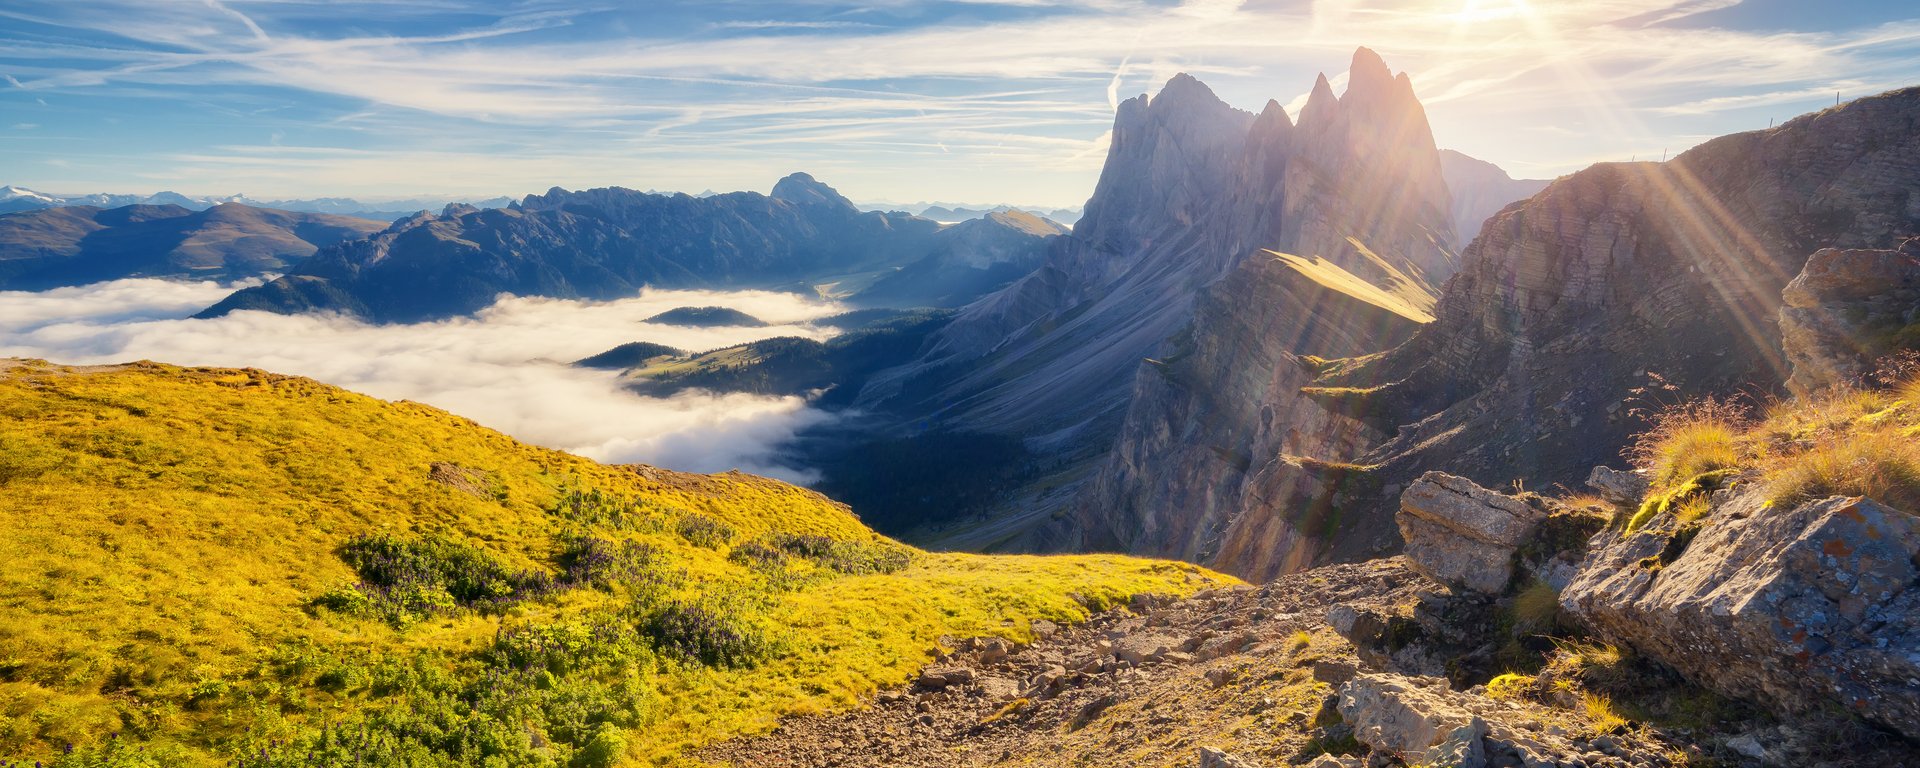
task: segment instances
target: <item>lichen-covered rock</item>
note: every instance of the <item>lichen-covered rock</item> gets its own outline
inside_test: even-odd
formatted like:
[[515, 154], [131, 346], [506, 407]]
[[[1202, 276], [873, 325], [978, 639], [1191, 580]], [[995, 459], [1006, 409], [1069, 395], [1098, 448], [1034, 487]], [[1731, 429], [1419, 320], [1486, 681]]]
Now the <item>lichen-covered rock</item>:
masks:
[[1631, 647], [1670, 666], [1702, 685], [1791, 714], [1836, 703], [1913, 738], [1920, 738], [1920, 554], [1920, 518], [1865, 499], [1837, 497], [1785, 509], [1769, 507], [1760, 488], [1723, 497], [1698, 533], [1676, 532], [1674, 520], [1664, 516], [1630, 536], [1602, 531], [1584, 568], [1561, 595], [1562, 606], [1604, 639]]
[[1822, 249], [1811, 256], [1802, 271], [1781, 293], [1785, 304], [1778, 315], [1784, 350], [1794, 372], [1786, 383], [1795, 394], [1804, 395], [1839, 384], [1857, 381], [1869, 374], [1876, 357], [1909, 345], [1920, 345], [1920, 241], [1909, 241], [1898, 249]]
[[1486, 489], [1469, 480], [1439, 472], [1428, 472], [1403, 492], [1398, 520], [1408, 557], [1416, 570], [1442, 583], [1493, 595], [1504, 590], [1512, 577], [1512, 556], [1545, 516], [1544, 511], [1522, 499]]

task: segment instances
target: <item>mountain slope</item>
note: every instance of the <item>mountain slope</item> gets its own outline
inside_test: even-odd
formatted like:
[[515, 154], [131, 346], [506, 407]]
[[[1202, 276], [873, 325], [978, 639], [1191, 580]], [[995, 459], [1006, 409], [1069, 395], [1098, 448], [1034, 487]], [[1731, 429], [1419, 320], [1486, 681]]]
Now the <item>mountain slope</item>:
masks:
[[[1202, 346], [1305, 345], [1299, 352], [1353, 354], [1384, 349], [1406, 336], [1406, 317], [1374, 306], [1349, 311], [1355, 292], [1300, 285], [1246, 290], [1269, 279], [1291, 284], [1304, 277], [1341, 275], [1368, 295], [1386, 295], [1424, 317], [1453, 265], [1450, 202], [1433, 139], [1408, 77], [1393, 74], [1373, 52], [1361, 48], [1353, 58], [1347, 94], [1337, 97], [1322, 75], [1295, 125], [1275, 102], [1257, 116], [1228, 107], [1191, 76], [1177, 76], [1156, 96], [1128, 100], [1116, 114], [1113, 145], [1099, 185], [1072, 237], [1058, 241], [1046, 264], [1010, 287], [964, 309], [915, 363], [875, 378], [862, 403], [908, 415], [908, 430], [929, 422], [945, 429], [1019, 436], [1061, 469], [1040, 481], [1069, 497], [1096, 472], [1118, 473], [1107, 454], [1116, 439], [1162, 411], [1200, 406], [1170, 399], [1219, 400], [1237, 414], [1225, 420], [1242, 442], [1260, 409], [1239, 378], [1266, 379], [1272, 369], [1205, 368], [1241, 356], [1236, 352], [1218, 359], [1192, 352]], [[1229, 294], [1241, 305], [1217, 314], [1228, 325], [1236, 311], [1294, 317], [1295, 326], [1264, 339], [1262, 327], [1201, 328], [1202, 307]], [[1044, 521], [1065, 502], [1059, 494], [1041, 502], [1023, 498], [1013, 505]], [[973, 547], [1008, 541], [1007, 531], [998, 529], [942, 542]], [[1382, 326], [1351, 330], [1341, 324], [1362, 317], [1393, 317]], [[1016, 546], [1060, 546], [1064, 535], [1049, 534]], [[1274, 271], [1272, 251], [1297, 260], [1294, 268]], [[1115, 478], [1109, 493], [1126, 494], [1133, 481]], [[1167, 466], [1158, 461], [1134, 467], [1141, 474]], [[1347, 297], [1323, 308], [1319, 297]], [[1178, 392], [1162, 387], [1169, 380], [1183, 382]], [[1273, 360], [1280, 347], [1253, 356]]]
[[206, 279], [237, 279], [285, 269], [322, 248], [363, 237], [386, 226], [382, 222], [342, 216], [281, 211], [228, 203], [197, 212], [173, 205], [136, 205], [104, 210], [89, 206], [64, 206], [0, 216], [0, 289], [34, 290], [130, 277], [188, 277]]
[[1067, 234], [1071, 231], [1053, 222], [1017, 209], [963, 221], [941, 230], [936, 248], [926, 257], [906, 265], [857, 293], [853, 300], [868, 305], [956, 307], [993, 292], [1034, 271], [1048, 252], [1032, 246], [1036, 238], [1044, 240]]
[[[1889, 247], [1920, 229], [1920, 87], [1864, 99], [1795, 119], [1774, 129], [1716, 138], [1666, 163], [1605, 163], [1561, 179], [1527, 201], [1509, 206], [1489, 222], [1419, 334], [1385, 354], [1314, 364], [1309, 381], [1293, 376], [1291, 406], [1274, 408], [1272, 433], [1311, 438], [1308, 446], [1256, 454], [1226, 513], [1215, 514], [1210, 563], [1248, 578], [1395, 551], [1400, 545], [1389, 524], [1398, 493], [1424, 471], [1442, 467], [1490, 486], [1577, 487], [1593, 466], [1613, 460], [1643, 423], [1640, 414], [1673, 398], [1777, 390], [1787, 378], [1778, 323], [1782, 287], [1819, 248]], [[1177, 506], [1160, 508], [1177, 517], [1192, 514]], [[1088, 508], [1085, 517], [1098, 524], [1099, 509]]]
[[[236, 293], [202, 314], [214, 317], [240, 308], [288, 313], [316, 310], [340, 311], [385, 323], [463, 315], [485, 308], [499, 293], [570, 298], [610, 299], [636, 294], [642, 286], [686, 288], [757, 287], [854, 292], [846, 286], [874, 279], [936, 252], [946, 240], [939, 223], [906, 215], [862, 212], [831, 188], [803, 173], [780, 180], [770, 195], [733, 193], [704, 197], [654, 195], [616, 187], [570, 192], [557, 188], [504, 209], [485, 210], [452, 205], [439, 216], [417, 215], [367, 239], [327, 250], [274, 283]], [[1029, 234], [1011, 246], [1038, 250], [1046, 247], [1045, 235]]]
[[1189, 566], [1109, 557], [1001, 558], [916, 552], [872, 535], [846, 508], [805, 490], [740, 474], [693, 476], [644, 467], [610, 467], [517, 442], [425, 405], [383, 402], [310, 381], [249, 370], [186, 369], [150, 364], [77, 370], [31, 361], [0, 362], [0, 559], [0, 756], [57, 765], [484, 765], [609, 766], [625, 760], [666, 760], [692, 746], [769, 727], [777, 714], [845, 708], [874, 686], [903, 683], [943, 635], [1025, 636], [1029, 619], [1075, 620], [1139, 592], [1187, 593], [1213, 577]]
[[1485, 222], [1508, 205], [1531, 197], [1550, 184], [1550, 180], [1511, 178], [1507, 172], [1495, 165], [1452, 150], [1440, 150], [1442, 171], [1453, 199], [1452, 215], [1456, 237], [1454, 248], [1463, 250], [1476, 238]]

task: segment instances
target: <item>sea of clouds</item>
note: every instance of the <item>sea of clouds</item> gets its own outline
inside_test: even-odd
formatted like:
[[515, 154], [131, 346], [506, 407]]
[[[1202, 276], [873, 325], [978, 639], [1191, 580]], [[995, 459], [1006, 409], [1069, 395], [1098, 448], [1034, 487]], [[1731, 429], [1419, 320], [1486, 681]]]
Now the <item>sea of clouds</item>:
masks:
[[[472, 318], [397, 325], [374, 325], [334, 315], [284, 315], [247, 311], [208, 321], [189, 318], [243, 285], [138, 278], [41, 292], [0, 292], [0, 356], [40, 358], [67, 364], [100, 364], [150, 360], [183, 365], [251, 367], [312, 378], [384, 399], [419, 401], [450, 411], [529, 442], [612, 463], [646, 463], [685, 471], [712, 472], [736, 468], [805, 483], [811, 473], [776, 462], [773, 450], [800, 430], [831, 418], [799, 398], [689, 392], [666, 398], [642, 397], [617, 386], [617, 372], [576, 369], [567, 363], [636, 340], [700, 351], [781, 335], [825, 339], [833, 330], [808, 324], [845, 307], [792, 294], [756, 291], [645, 291], [638, 297], [610, 302], [504, 297]], [[691, 328], [646, 324], [643, 319], [681, 306], [725, 306], [768, 321], [768, 327]]]

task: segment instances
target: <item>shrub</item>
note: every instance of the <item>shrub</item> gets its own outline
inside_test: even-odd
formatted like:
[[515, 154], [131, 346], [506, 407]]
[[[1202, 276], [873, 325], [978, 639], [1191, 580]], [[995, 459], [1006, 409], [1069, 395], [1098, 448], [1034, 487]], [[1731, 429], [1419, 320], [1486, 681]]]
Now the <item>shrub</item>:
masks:
[[791, 555], [808, 559], [823, 567], [845, 574], [854, 575], [897, 572], [906, 568], [912, 562], [912, 551], [905, 547], [885, 540], [849, 541], [814, 535], [782, 534], [771, 536], [766, 542], [768, 547]]
[[[362, 581], [356, 588], [373, 608], [393, 623], [401, 624], [462, 609], [494, 611], [551, 593], [557, 587], [550, 576], [540, 571], [512, 570], [486, 552], [465, 543], [438, 536], [406, 539], [380, 534], [355, 538], [341, 547], [340, 556], [359, 573]], [[359, 611], [366, 606], [333, 590], [314, 603], [322, 607], [340, 606]]]
[[1559, 591], [1549, 584], [1542, 582], [1535, 582], [1521, 591], [1514, 597], [1511, 606], [1515, 630], [1522, 633], [1532, 634], [1552, 632], [1558, 627], [1560, 618]]
[[638, 629], [662, 655], [688, 663], [697, 663], [712, 667], [752, 667], [772, 655], [772, 644], [764, 632], [739, 612], [712, 602], [692, 602], [676, 600], [639, 608]]
[[630, 539], [624, 539], [617, 542], [590, 536], [579, 536], [566, 540], [556, 560], [562, 571], [562, 579], [568, 586], [587, 587], [608, 591], [621, 587], [638, 590], [667, 588], [672, 580], [664, 569], [664, 556], [656, 547]]
[[734, 529], [724, 523], [707, 516], [695, 513], [687, 513], [681, 517], [677, 527], [678, 534], [692, 544], [711, 549], [717, 549], [730, 543], [735, 535]]
[[1611, 699], [1604, 694], [1586, 693], [1581, 698], [1582, 707], [1595, 730], [1601, 733], [1611, 733], [1623, 728], [1628, 724], [1627, 720], [1615, 712]]
[[1910, 513], [1920, 514], [1920, 441], [1897, 434], [1881, 432], [1828, 441], [1780, 463], [1767, 477], [1769, 495], [1774, 505], [1786, 507], [1831, 496], [1864, 496]]
[[573, 488], [563, 491], [547, 511], [551, 515], [563, 521], [583, 525], [630, 531], [660, 530], [662, 518], [684, 515], [684, 510], [655, 500], [622, 496], [595, 488], [584, 490]]

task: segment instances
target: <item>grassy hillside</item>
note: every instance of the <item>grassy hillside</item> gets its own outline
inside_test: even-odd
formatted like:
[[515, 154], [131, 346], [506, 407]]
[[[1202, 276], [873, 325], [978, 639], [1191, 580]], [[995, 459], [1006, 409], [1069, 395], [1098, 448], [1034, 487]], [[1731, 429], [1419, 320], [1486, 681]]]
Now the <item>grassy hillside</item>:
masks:
[[902, 683], [946, 635], [1024, 636], [1032, 619], [1074, 620], [1139, 592], [1184, 593], [1221, 578], [1186, 565], [1111, 557], [989, 557], [918, 552], [875, 535], [844, 507], [803, 489], [741, 474], [703, 476], [608, 466], [518, 442], [426, 405], [382, 402], [311, 381], [250, 370], [183, 369], [151, 364], [88, 371], [0, 360], [0, 695], [0, 757], [58, 766], [223, 765], [596, 766], [681, 763], [687, 747], [770, 726], [780, 714], [848, 707], [874, 686]]

